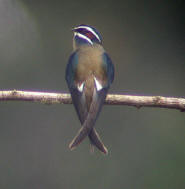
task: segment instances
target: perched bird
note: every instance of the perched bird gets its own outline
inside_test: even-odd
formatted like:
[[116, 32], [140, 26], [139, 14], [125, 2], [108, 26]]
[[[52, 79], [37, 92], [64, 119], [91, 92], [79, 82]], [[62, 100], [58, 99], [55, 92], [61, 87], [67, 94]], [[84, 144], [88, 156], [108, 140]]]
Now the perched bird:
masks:
[[99, 136], [94, 127], [96, 121], [103, 105], [109, 88], [114, 79], [114, 67], [110, 58], [103, 48], [102, 43], [102, 39], [98, 31], [94, 27], [87, 25], [81, 24], [73, 29], [74, 34], [73, 41], [73, 52], [70, 57], [66, 69], [66, 76], [65, 76], [72, 99], [74, 105], [80, 121], [82, 126], [75, 138], [72, 141], [69, 146], [70, 149], [74, 149], [77, 145], [81, 143], [86, 136], [90, 138], [91, 150], [94, 150], [94, 145], [102, 152], [106, 154], [109, 152], [102, 142]]

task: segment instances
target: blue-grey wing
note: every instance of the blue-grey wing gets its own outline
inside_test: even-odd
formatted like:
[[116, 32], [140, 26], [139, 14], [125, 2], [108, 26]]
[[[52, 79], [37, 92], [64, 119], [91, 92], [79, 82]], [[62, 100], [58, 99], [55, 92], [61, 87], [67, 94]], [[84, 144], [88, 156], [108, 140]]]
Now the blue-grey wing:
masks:
[[107, 53], [105, 53], [107, 52], [103, 53], [102, 57], [103, 61], [103, 66], [106, 72], [107, 76], [107, 86], [104, 87], [108, 87], [109, 88], [111, 83], [113, 82], [114, 78], [114, 66], [111, 59]]
[[68, 86], [69, 89], [71, 94], [72, 100], [79, 118], [79, 119], [82, 125], [87, 115], [87, 108], [85, 102], [84, 96], [77, 88], [75, 83], [75, 79], [76, 71], [78, 63], [78, 54], [79, 53], [75, 52], [70, 56], [67, 66], [66, 71], [66, 76], [65, 76]]

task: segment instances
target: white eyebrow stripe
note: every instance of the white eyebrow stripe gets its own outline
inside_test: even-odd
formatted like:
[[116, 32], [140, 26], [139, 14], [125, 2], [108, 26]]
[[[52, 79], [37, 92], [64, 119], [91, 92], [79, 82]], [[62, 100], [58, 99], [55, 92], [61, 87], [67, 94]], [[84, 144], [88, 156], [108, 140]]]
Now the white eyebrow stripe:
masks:
[[88, 41], [92, 46], [93, 44], [93, 42], [86, 36], [77, 32], [74, 32], [74, 35], [84, 39]]
[[97, 91], [99, 91], [103, 88], [99, 81], [95, 78], [97, 77], [94, 77], [94, 79]]
[[85, 82], [82, 83], [78, 85], [77, 84], [77, 89], [81, 92], [83, 92], [83, 90]]
[[73, 29], [85, 29], [89, 31], [94, 34], [99, 41], [100, 43], [101, 41], [99, 37], [95, 31], [91, 28], [87, 26], [80, 26]]

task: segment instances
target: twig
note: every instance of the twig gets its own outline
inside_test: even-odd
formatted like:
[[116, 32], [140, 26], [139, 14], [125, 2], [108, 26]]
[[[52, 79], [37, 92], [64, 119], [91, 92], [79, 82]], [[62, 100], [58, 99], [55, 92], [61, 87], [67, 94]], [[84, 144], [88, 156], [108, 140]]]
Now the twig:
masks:
[[[123, 105], [134, 106], [138, 108], [145, 107], [153, 107], [164, 108], [175, 109], [179, 110], [183, 112], [185, 111], [185, 98], [161, 97], [163, 96], [139, 96], [125, 95], [109, 94], [106, 99], [106, 104], [111, 105]], [[0, 91], [0, 101], [25, 101], [36, 102], [40, 102], [44, 104], [54, 104], [58, 103], [65, 104], [72, 104], [72, 101], [70, 95], [71, 94], [59, 93], [36, 92], [25, 91], [11, 90], [9, 91]]]

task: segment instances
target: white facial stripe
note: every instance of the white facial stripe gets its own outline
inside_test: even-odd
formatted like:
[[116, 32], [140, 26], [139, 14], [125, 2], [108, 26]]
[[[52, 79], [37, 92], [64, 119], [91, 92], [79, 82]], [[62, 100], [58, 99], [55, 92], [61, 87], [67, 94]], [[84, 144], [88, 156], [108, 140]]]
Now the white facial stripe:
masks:
[[99, 91], [103, 88], [99, 81], [95, 78], [97, 77], [94, 77], [94, 79], [97, 91]]
[[83, 92], [84, 84], [84, 82], [78, 85], [77, 86], [78, 90], [81, 92]]
[[94, 34], [99, 41], [100, 43], [101, 41], [99, 37], [94, 31], [93, 29], [87, 26], [80, 26], [73, 29], [85, 29], [91, 32], [92, 34], [93, 32], [93, 36]]
[[86, 40], [92, 45], [93, 45], [93, 43], [89, 38], [84, 35], [77, 32], [74, 32], [74, 35]]

